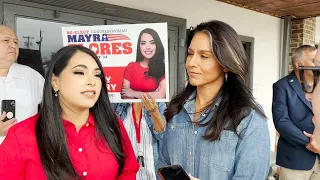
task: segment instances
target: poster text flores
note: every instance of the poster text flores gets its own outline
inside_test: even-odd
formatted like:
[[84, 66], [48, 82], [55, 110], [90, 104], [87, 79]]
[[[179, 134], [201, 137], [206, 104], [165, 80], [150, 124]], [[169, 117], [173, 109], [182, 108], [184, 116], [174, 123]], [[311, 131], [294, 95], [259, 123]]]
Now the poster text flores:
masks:
[[130, 42], [111, 42], [113, 41], [126, 40], [130, 40], [128, 37], [121, 34], [114, 35], [108, 34], [102, 34], [104, 35], [98, 34], [87, 34], [83, 35], [67, 35], [68, 40], [68, 44], [69, 46], [74, 45], [82, 45], [83, 47], [83, 43], [90, 43], [89, 45], [85, 45], [90, 49], [92, 50], [98, 55], [106, 55], [127, 54], [131, 54], [132, 52], [132, 43]]

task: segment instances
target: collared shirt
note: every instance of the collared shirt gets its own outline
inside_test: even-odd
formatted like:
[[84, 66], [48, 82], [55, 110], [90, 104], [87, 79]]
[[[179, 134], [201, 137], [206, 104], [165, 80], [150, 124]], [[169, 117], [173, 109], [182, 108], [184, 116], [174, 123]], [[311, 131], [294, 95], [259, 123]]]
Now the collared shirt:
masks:
[[[66, 132], [67, 143], [71, 161], [76, 171], [82, 180], [116, 180], [135, 180], [139, 167], [128, 136], [122, 122], [119, 120], [122, 135], [123, 147], [125, 158], [125, 162], [123, 171], [121, 175], [117, 177], [118, 165], [117, 159], [109, 148], [107, 148], [97, 141], [95, 139], [95, 125], [93, 115], [92, 117], [91, 113], [86, 124], [80, 128], [79, 132], [77, 134], [74, 124], [68, 121], [63, 120], [64, 127]], [[0, 179], [25, 180], [45, 180], [46, 178], [41, 162], [35, 134], [35, 125], [38, 115], [36, 115], [12, 127], [9, 131], [7, 136], [2, 145], [0, 145]]]
[[[41, 101], [43, 92], [44, 79], [38, 72], [27, 66], [18, 64], [17, 63], [13, 63], [10, 68], [7, 77], [5, 77], [4, 81], [0, 81], [0, 100], [15, 100], [15, 118], [20, 122], [34, 115], [38, 112], [38, 105]], [[0, 145], [5, 137], [6, 136], [0, 136]], [[0, 104], [0, 110], [1, 108], [1, 102]]]
[[[159, 159], [159, 167], [177, 164], [182, 166], [185, 171], [193, 176], [202, 180], [261, 180], [266, 179], [269, 169], [270, 147], [270, 140], [267, 122], [262, 116], [253, 110], [240, 123], [236, 128], [237, 134], [233, 131], [227, 130], [222, 131], [220, 139], [213, 141], [203, 139], [207, 126], [193, 126], [195, 109], [195, 92], [183, 105], [182, 110], [174, 116], [170, 123], [167, 123], [167, 129], [164, 135], [161, 145]], [[208, 122], [215, 113], [211, 108], [200, 115], [198, 121], [200, 123]], [[217, 108], [221, 99], [218, 99], [213, 108]]]

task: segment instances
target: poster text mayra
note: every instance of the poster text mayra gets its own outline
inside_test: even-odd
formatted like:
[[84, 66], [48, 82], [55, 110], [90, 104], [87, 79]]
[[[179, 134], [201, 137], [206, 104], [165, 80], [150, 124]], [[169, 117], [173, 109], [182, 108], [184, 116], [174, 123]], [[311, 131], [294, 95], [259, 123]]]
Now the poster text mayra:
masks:
[[84, 45], [95, 52], [98, 55], [112, 55], [131, 54], [132, 52], [132, 44], [130, 38], [124, 34], [116, 33], [118, 34], [106, 34], [90, 33], [88, 29], [83, 31], [67, 31], [68, 46], [69, 45]]

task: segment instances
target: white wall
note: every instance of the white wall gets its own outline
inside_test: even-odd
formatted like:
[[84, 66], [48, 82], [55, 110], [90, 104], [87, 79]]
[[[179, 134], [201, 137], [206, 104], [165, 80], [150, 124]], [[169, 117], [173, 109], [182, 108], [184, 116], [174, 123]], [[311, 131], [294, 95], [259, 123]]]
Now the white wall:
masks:
[[271, 109], [272, 97], [272, 84], [279, 79], [279, 70], [281, 42], [281, 34], [282, 20], [278, 18], [227, 4], [213, 0], [130, 0], [96, 0], [98, 1], [121, 6], [157, 13], [187, 19], [187, 27], [195, 25], [203, 21], [214, 19], [220, 20], [225, 22], [232, 26], [240, 35], [254, 37], [254, 60], [253, 91], [254, 95], [258, 101], [263, 107], [269, 119], [269, 124], [271, 143], [271, 149], [274, 150], [275, 138], [275, 131], [272, 119]]
[[318, 44], [319, 44], [320, 38], [320, 17], [316, 17], [316, 27], [315, 31], [316, 29], [315, 36], [315, 43]]

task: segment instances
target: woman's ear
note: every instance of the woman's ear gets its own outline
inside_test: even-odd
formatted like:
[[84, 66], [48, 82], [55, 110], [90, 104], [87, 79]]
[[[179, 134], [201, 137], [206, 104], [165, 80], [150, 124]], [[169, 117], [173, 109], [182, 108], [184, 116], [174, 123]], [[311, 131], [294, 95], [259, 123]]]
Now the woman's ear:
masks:
[[59, 86], [58, 77], [53, 74], [52, 73], [52, 78], [51, 83], [53, 89], [55, 89], [53, 90], [57, 92], [58, 90], [59, 92]]
[[229, 71], [227, 70], [229, 69], [225, 68], [224, 67], [223, 72], [227, 73]]

